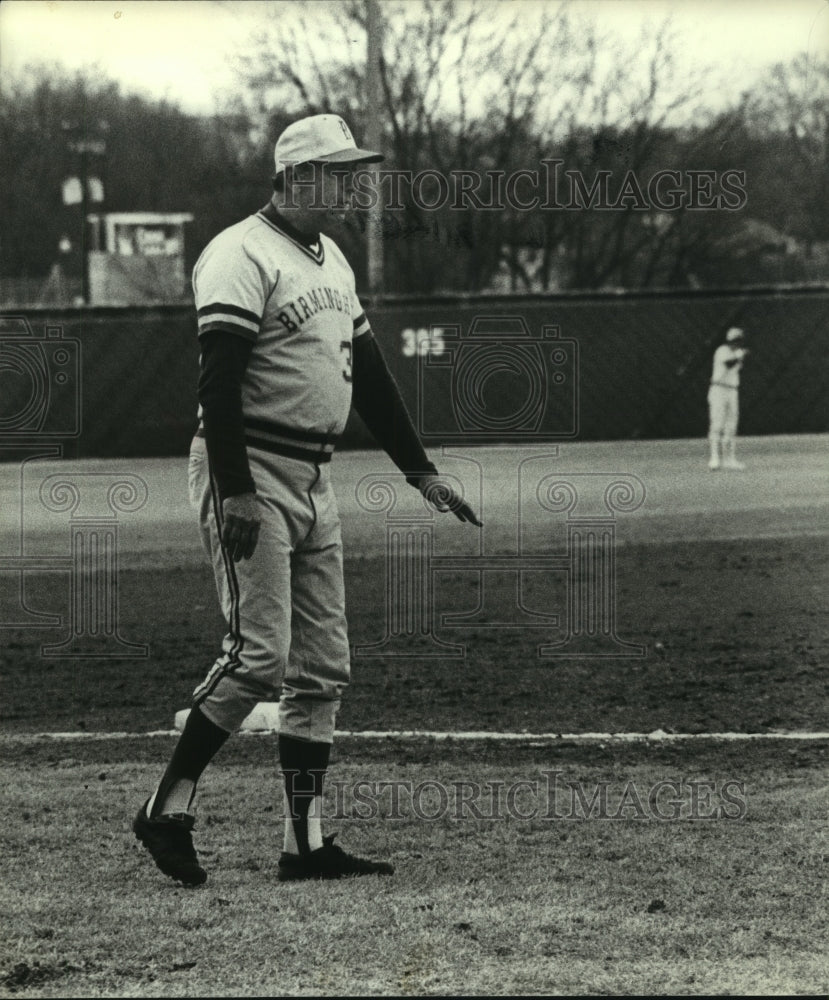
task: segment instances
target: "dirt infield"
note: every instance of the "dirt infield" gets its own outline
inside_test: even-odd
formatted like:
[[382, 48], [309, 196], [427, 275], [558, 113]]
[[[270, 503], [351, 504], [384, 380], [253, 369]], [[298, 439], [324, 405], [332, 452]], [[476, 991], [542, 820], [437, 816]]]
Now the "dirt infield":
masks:
[[[519, 731], [709, 731], [825, 728], [828, 649], [824, 615], [829, 546], [823, 541], [790, 539], [763, 542], [683, 543], [626, 547], [617, 564], [619, 634], [624, 640], [648, 646], [643, 659], [539, 660], [536, 650], [539, 640], [554, 640], [559, 631], [460, 630], [450, 637], [467, 645], [464, 659], [354, 658], [352, 684], [344, 700], [338, 723], [342, 729], [485, 729]], [[42, 658], [39, 649], [50, 633], [9, 629], [4, 646], [2, 720], [6, 731], [109, 730], [137, 732], [171, 727], [175, 709], [187, 706], [190, 694], [214, 658], [223, 627], [214, 599], [212, 578], [207, 570], [149, 570], [122, 574], [121, 631], [125, 639], [149, 643], [147, 659], [75, 660]], [[346, 563], [351, 641], [365, 645], [383, 639], [384, 563], [374, 559]], [[31, 600], [46, 608], [58, 604], [65, 585], [50, 577], [31, 581]], [[461, 580], [449, 579], [457, 607], [465, 589]]]
[[[620, 640], [647, 648], [642, 658], [539, 659], [538, 647], [562, 639], [567, 600], [561, 571], [525, 573], [520, 600], [532, 614], [558, 615], [558, 625], [540, 628], [441, 628], [443, 614], [470, 612], [480, 599], [481, 577], [470, 570], [443, 570], [435, 576], [435, 637], [465, 649], [459, 658], [421, 658], [410, 653], [431, 651], [421, 638], [404, 639], [391, 656], [354, 656], [352, 683], [338, 721], [341, 729], [475, 729], [543, 731], [612, 730], [737, 731], [826, 728], [827, 662], [826, 594], [829, 590], [829, 504], [818, 488], [828, 449], [826, 437], [744, 441], [745, 473], [707, 473], [698, 442], [563, 446], [557, 460], [490, 448], [475, 453], [483, 488], [476, 484], [477, 467], [465, 462], [464, 486], [484, 513], [485, 534], [443, 516], [434, 523], [435, 555], [564, 551], [566, 518], [526, 505], [528, 469], [537, 480], [553, 469], [560, 479], [579, 485], [624, 478], [644, 484], [641, 508], [615, 516], [616, 631]], [[147, 658], [68, 659], [43, 657], [41, 646], [61, 640], [69, 614], [68, 570], [25, 574], [26, 607], [62, 616], [64, 626], [50, 629], [3, 629], [1, 720], [8, 731], [136, 731], [168, 728], [215, 656], [223, 630], [210, 574], [203, 561], [186, 501], [181, 460], [65, 465], [61, 471], [132, 473], [148, 483], [148, 503], [120, 520], [119, 634], [127, 641], [148, 644]], [[389, 470], [384, 457], [371, 453], [345, 453], [335, 461], [346, 551], [346, 580], [351, 640], [356, 647], [378, 643], [386, 634], [387, 573], [384, 514], [362, 510], [354, 491], [365, 475]], [[25, 553], [66, 552], [67, 520], [32, 516], [32, 489], [46, 471], [37, 463], [24, 473]], [[514, 605], [515, 574], [487, 575], [487, 608]], [[12, 510], [20, 475], [9, 465], [2, 468], [4, 511]], [[396, 513], [423, 519], [415, 493], [404, 486]], [[5, 516], [5, 551], [10, 551], [13, 519]], [[464, 464], [447, 456], [440, 465], [455, 473]], [[512, 481], [518, 474], [525, 476], [520, 491]]]

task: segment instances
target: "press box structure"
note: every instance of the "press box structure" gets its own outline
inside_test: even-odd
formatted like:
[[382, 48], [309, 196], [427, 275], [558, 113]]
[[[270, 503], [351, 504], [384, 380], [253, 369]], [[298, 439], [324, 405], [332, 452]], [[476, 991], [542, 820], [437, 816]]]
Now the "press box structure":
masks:
[[181, 303], [189, 298], [188, 281], [185, 272], [184, 225], [194, 219], [191, 213], [149, 212], [118, 212], [87, 216], [93, 238], [88, 257], [89, 303], [93, 305], [111, 305], [116, 306], [161, 303]]

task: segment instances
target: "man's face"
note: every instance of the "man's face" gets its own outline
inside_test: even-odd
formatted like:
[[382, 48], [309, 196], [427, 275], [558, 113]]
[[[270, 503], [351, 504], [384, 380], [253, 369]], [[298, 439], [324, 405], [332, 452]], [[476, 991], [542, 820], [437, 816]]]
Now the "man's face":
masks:
[[291, 189], [287, 194], [287, 201], [305, 209], [327, 215], [341, 216], [351, 207], [353, 164], [319, 163], [301, 164], [294, 169]]

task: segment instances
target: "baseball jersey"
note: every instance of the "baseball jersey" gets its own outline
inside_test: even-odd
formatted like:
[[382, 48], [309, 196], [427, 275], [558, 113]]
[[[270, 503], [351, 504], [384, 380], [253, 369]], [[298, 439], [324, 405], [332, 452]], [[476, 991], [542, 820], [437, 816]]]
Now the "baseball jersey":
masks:
[[[727, 344], [721, 344], [714, 353], [711, 384], [734, 388], [739, 388], [740, 374], [744, 353], [743, 348], [734, 348]], [[727, 362], [737, 360], [736, 364], [728, 366]]]
[[203, 251], [192, 273], [200, 336], [212, 330], [226, 330], [252, 341], [251, 355], [241, 384], [242, 408], [247, 446], [282, 454], [319, 461], [329, 457], [345, 427], [351, 403], [352, 340], [371, 331], [356, 294], [354, 272], [335, 243], [322, 233], [313, 241], [303, 236], [269, 204], [263, 210], [218, 234]]

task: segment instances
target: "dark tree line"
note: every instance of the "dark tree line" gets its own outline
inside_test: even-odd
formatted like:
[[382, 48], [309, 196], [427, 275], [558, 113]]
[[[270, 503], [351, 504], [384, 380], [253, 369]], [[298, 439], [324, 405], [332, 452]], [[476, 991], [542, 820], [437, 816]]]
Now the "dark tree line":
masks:
[[[36, 70], [6, 86], [0, 110], [0, 170], [4, 179], [0, 196], [0, 267], [4, 276], [37, 277], [45, 275], [58, 255], [58, 244], [63, 236], [80, 243], [80, 207], [63, 205], [62, 185], [66, 178], [82, 175], [80, 143], [94, 150], [88, 153], [87, 173], [102, 180], [105, 198], [102, 205], [89, 205], [90, 210], [192, 212], [195, 217], [187, 232], [190, 258], [221, 228], [265, 203], [268, 196], [268, 153], [249, 142], [249, 122], [237, 116], [204, 119], [186, 114], [174, 105], [122, 92], [117, 84], [106, 79], [56, 75]], [[103, 143], [104, 153], [95, 152], [96, 143]]]
[[[692, 111], [704, 85], [699, 77], [676, 89], [673, 40], [663, 28], [644, 41], [635, 65], [629, 54], [570, 21], [566, 9], [544, 15], [528, 45], [522, 32], [496, 32], [486, 23], [486, 7], [433, 0], [402, 8], [401, 18], [387, 23], [381, 62], [387, 166], [412, 171], [499, 173], [505, 177], [556, 160], [562, 173], [561, 204], [532, 210], [482, 210], [469, 203], [426, 210], [404, 191], [403, 206], [384, 211], [386, 289], [400, 291], [706, 286], [827, 279], [829, 237], [829, 62], [801, 59], [774, 68], [759, 86], [717, 115]], [[352, 39], [365, 29], [365, 4], [351, 1], [324, 25], [313, 24], [314, 10], [299, 11], [292, 33], [280, 20], [278, 46], [263, 32], [241, 67], [242, 95], [222, 116], [195, 117], [170, 104], [124, 93], [112, 80], [31, 71], [6, 86], [0, 110], [0, 274], [9, 277], [43, 277], [57, 258], [61, 236], [80, 242], [80, 209], [62, 205], [62, 182], [80, 171], [78, 140], [104, 142], [105, 154], [90, 153], [88, 168], [104, 181], [106, 211], [189, 211], [196, 217], [186, 233], [189, 265], [216, 232], [261, 206], [270, 194], [273, 140], [289, 120], [301, 114], [337, 109], [362, 136], [366, 121], [364, 45], [335, 47], [337, 31]], [[687, 204], [665, 211], [652, 203], [648, 179], [674, 170], [686, 194], [692, 173], [732, 177], [743, 196], [716, 210], [697, 210]], [[357, 212], [340, 233], [363, 280], [366, 214]], [[331, 32], [331, 50], [344, 54], [321, 65], [307, 39]], [[604, 176], [615, 210], [589, 198], [591, 185]], [[580, 176], [582, 204], [567, 204], [574, 185], [566, 173]], [[677, 112], [687, 112], [683, 126], [674, 124]]]

